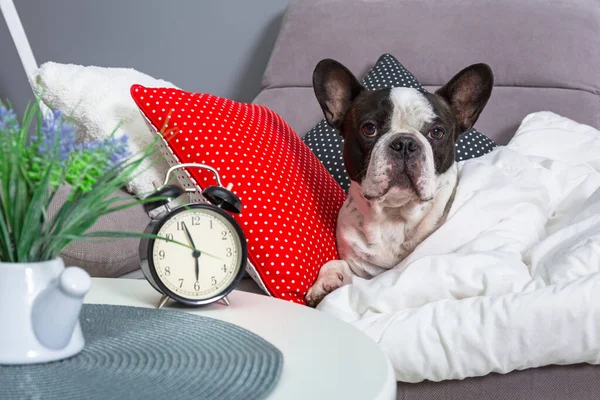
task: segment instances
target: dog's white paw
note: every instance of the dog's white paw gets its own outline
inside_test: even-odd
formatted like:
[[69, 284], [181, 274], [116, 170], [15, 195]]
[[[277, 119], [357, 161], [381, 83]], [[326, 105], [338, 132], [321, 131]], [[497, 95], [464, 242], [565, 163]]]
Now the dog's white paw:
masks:
[[326, 295], [343, 285], [343, 275], [338, 272], [333, 271], [320, 275], [314, 285], [310, 288], [305, 297], [306, 302], [309, 307], [316, 307]]

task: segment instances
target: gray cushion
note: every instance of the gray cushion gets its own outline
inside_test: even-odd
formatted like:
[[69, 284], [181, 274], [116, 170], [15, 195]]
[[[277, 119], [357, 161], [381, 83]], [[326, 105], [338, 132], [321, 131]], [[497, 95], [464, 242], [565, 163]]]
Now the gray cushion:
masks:
[[522, 119], [529, 112], [549, 110], [589, 125], [600, 128], [600, 24], [600, 6], [597, 0], [525, 0], [380, 0], [376, 1], [354, 0], [291, 0], [282, 24], [280, 33], [263, 79], [263, 92], [255, 99], [256, 103], [266, 105], [277, 112], [301, 135], [317, 123], [322, 117], [311, 87], [312, 70], [321, 58], [334, 58], [345, 64], [358, 76], [365, 75], [380, 54], [388, 52], [401, 59], [403, 63], [427, 89], [441, 86], [462, 68], [472, 63], [485, 62], [492, 66], [496, 79], [496, 86], [489, 103], [477, 124], [477, 128], [499, 144], [506, 144]]
[[539, 400], [595, 400], [600, 399], [600, 366], [594, 366], [586, 364], [567, 366], [552, 366], [512, 372], [508, 374], [492, 374], [482, 377], [439, 382], [425, 382], [413, 384], [398, 383], [397, 400], [497, 400], [516, 399]]
[[440, 85], [465, 66], [472, 63], [485, 62], [493, 66], [498, 86], [564, 87], [594, 92], [600, 91], [600, 48], [600, 6], [597, 0], [419, 0], [291, 0], [263, 80], [263, 87], [310, 86], [312, 69], [321, 58], [333, 58], [339, 60], [360, 76], [364, 75], [378, 57], [385, 52], [395, 54], [423, 85]]
[[[116, 277], [132, 271], [140, 267], [138, 251], [139, 245], [139, 238], [127, 238], [108, 241], [104, 240], [92, 242], [86, 241], [79, 241], [73, 242], [62, 252], [61, 256], [67, 266], [78, 266], [86, 270], [93, 277]], [[101, 231], [143, 232], [150, 220], [142, 206], [137, 206], [101, 217], [89, 231]], [[59, 189], [49, 210], [51, 215], [64, 203], [70, 189], [66, 186]], [[121, 198], [132, 198], [129, 194], [119, 190], [115, 195]]]

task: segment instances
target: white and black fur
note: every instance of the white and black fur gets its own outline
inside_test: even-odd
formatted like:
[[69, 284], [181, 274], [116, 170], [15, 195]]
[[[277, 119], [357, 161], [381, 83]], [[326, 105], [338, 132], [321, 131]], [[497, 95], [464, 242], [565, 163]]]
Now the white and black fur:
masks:
[[493, 75], [490, 67], [484, 64], [471, 65], [460, 72], [435, 93], [423, 93], [413, 88], [398, 88], [369, 91], [365, 89], [349, 70], [337, 61], [326, 59], [318, 63], [313, 74], [313, 85], [317, 99], [329, 124], [337, 129], [344, 138], [343, 159], [351, 181], [348, 196], [338, 216], [336, 237], [340, 260], [330, 261], [323, 266], [315, 283], [306, 294], [307, 304], [314, 307], [330, 292], [350, 282], [353, 275], [369, 279], [399, 264], [420, 243], [441, 225], [452, 202], [457, 182], [457, 169], [455, 161], [455, 144], [460, 135], [472, 127], [489, 99], [493, 85]]

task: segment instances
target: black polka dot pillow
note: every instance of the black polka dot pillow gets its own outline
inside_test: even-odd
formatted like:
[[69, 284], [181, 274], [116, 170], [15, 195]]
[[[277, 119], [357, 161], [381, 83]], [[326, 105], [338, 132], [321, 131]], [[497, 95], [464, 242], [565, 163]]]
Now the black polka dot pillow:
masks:
[[[324, 118], [302, 138], [303, 140], [343, 189], [347, 191], [350, 181], [344, 167], [342, 153], [343, 140], [336, 130], [328, 125]], [[408, 70], [390, 54], [384, 54], [377, 61], [374, 67], [367, 73], [362, 82], [367, 89], [374, 90], [395, 87], [408, 87], [427, 92]], [[493, 150], [498, 145], [489, 138], [475, 129], [472, 129], [461, 136], [457, 143], [456, 150], [456, 160], [461, 161], [483, 155]]]
[[[338, 259], [335, 241], [335, 228], [338, 212], [345, 198], [344, 192], [311, 151], [279, 115], [263, 106], [240, 103], [206, 94], [190, 93], [175, 89], [151, 88], [135, 85], [130, 89], [133, 99], [156, 132], [162, 132], [174, 163], [192, 162], [210, 165], [217, 170], [224, 185], [232, 183], [234, 192], [243, 201], [243, 211], [234, 217], [242, 228], [248, 243], [248, 272], [267, 293], [276, 297], [304, 304], [304, 296], [316, 278], [320, 267], [328, 261]], [[196, 185], [203, 187], [215, 184], [214, 176], [206, 171], [192, 168], [186, 171]]]

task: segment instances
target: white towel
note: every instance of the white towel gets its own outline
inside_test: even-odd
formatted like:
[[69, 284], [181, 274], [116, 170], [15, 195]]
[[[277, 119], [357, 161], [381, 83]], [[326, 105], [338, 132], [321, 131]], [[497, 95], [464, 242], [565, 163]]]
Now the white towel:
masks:
[[[119, 137], [125, 133], [129, 135], [129, 146], [133, 154], [140, 153], [156, 139], [156, 133], [150, 129], [130, 95], [131, 84], [139, 84], [149, 87], [163, 87], [176, 88], [172, 83], [152, 77], [130, 68], [109, 68], [47, 62], [40, 67], [35, 76], [39, 94], [43, 102], [51, 108], [60, 110], [65, 114], [72, 117], [78, 140], [87, 141], [108, 138], [116, 128], [115, 136]], [[152, 180], [162, 184], [169, 166], [164, 153], [157, 150], [155, 159], [145, 161], [141, 168], [142, 172], [127, 185], [127, 190], [133, 194], [143, 195], [153, 191]]]

